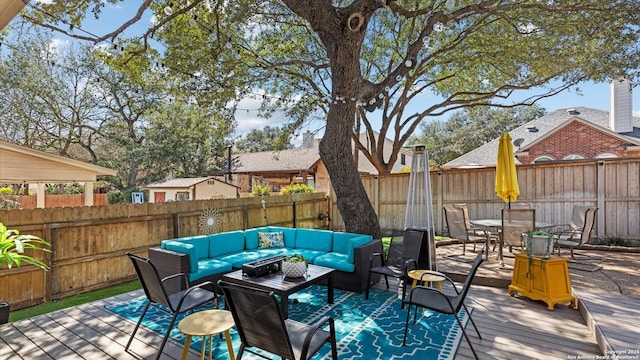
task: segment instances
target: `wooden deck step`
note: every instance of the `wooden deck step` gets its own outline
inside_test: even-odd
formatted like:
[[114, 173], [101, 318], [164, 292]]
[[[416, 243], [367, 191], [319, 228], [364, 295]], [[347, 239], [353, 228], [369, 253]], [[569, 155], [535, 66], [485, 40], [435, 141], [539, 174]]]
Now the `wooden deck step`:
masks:
[[573, 289], [578, 301], [578, 308], [588, 326], [594, 334], [595, 339], [603, 354], [612, 359], [625, 358], [640, 359], [640, 328], [637, 323], [640, 318], [640, 300], [616, 294], [588, 289]]

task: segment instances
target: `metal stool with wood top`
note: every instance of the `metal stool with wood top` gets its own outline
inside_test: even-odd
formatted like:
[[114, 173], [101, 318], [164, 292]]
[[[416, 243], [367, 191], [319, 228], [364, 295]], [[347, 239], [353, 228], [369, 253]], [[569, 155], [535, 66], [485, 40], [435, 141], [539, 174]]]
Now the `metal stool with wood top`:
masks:
[[417, 269], [415, 270], [411, 270], [407, 273], [409, 277], [413, 279], [412, 287], [416, 286], [418, 280], [422, 282], [425, 286], [429, 283], [435, 283], [439, 291], [443, 291], [442, 290], [441, 282], [445, 280], [445, 277], [440, 273], [436, 271], [430, 270], [425, 270]]
[[192, 336], [203, 336], [201, 359], [204, 360], [204, 356], [206, 347], [206, 340], [209, 336], [209, 360], [212, 360], [212, 337], [217, 334], [224, 332], [230, 357], [231, 360], [235, 360], [229, 329], [235, 325], [231, 312], [226, 310], [206, 310], [194, 313], [181, 320], [178, 325], [178, 329], [187, 336], [185, 346], [182, 355], [182, 360], [187, 359], [188, 350], [190, 345]]

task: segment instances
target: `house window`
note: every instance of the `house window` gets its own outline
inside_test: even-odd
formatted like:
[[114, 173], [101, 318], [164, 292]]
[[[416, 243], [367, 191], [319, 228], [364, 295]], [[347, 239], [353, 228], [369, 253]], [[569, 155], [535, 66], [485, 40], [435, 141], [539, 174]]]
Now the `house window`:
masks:
[[189, 200], [189, 192], [177, 192], [176, 195], [176, 200], [178, 201], [182, 201]]
[[401, 154], [400, 157], [400, 162], [402, 166], [406, 165], [406, 156], [405, 154]]
[[534, 163], [539, 163], [544, 162], [551, 161], [555, 160], [551, 157], [547, 156], [540, 156], [534, 160]]
[[576, 160], [585, 159], [585, 157], [581, 155], [575, 154], [571, 154], [564, 157], [563, 160]]
[[207, 183], [207, 185], [215, 185], [215, 181], [213, 180], [208, 180]]
[[602, 159], [609, 158], [617, 158], [619, 157], [615, 154], [611, 153], [601, 153], [596, 156], [596, 158]]

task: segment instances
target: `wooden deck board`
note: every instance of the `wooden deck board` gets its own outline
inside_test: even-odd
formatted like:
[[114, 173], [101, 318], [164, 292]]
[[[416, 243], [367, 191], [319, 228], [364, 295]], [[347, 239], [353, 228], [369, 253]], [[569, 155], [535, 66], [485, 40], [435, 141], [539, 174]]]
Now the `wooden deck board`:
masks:
[[602, 352], [604, 353], [635, 356], [636, 358], [640, 357], [640, 326], [637, 325], [640, 318], [640, 300], [632, 298], [600, 291], [579, 289], [575, 291], [579, 297], [579, 305], [589, 327], [597, 331], [595, 336]]
[[[474, 308], [473, 315], [483, 339], [479, 339], [472, 326], [467, 325], [467, 332], [481, 359], [567, 359], [567, 355], [588, 355], [601, 354], [594, 337], [579, 312], [562, 305], [556, 306], [556, 311], [548, 311], [543, 303], [519, 297], [510, 297], [505, 289], [484, 287], [473, 285], [469, 294], [469, 304]], [[140, 290], [100, 301], [5, 325], [0, 328], [0, 357], [16, 359], [65, 358], [96, 360], [107, 359], [152, 359], [161, 341], [160, 335], [143, 327], [139, 330], [129, 352], [123, 351], [135, 324], [104, 309], [104, 305], [129, 300], [143, 294]], [[167, 344], [162, 359], [179, 359], [183, 346], [170, 340]], [[456, 359], [473, 359], [472, 353], [463, 337]], [[190, 350], [189, 359], [198, 359], [200, 354], [196, 351]]]

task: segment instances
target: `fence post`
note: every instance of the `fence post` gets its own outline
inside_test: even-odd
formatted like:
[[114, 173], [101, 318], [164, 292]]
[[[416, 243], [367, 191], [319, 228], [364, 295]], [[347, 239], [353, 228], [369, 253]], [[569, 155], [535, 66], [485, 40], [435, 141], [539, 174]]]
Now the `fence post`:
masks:
[[605, 201], [606, 192], [605, 169], [605, 162], [602, 160], [598, 160], [596, 169], [597, 175], [597, 196], [597, 207], [600, 209], [597, 213], [597, 237], [603, 237], [605, 233], [606, 225], [605, 214], [606, 216]]

